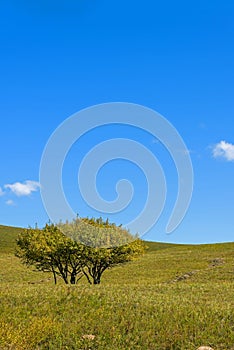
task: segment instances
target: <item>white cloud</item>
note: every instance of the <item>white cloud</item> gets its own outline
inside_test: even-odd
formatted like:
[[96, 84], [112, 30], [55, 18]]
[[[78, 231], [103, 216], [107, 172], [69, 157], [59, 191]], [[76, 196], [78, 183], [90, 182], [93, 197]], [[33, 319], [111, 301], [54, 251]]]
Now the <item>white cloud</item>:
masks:
[[228, 161], [234, 161], [234, 144], [229, 143], [225, 141], [222, 141], [218, 143], [213, 147], [213, 156], [216, 158], [221, 157], [219, 158], [223, 158]]
[[4, 195], [5, 193], [0, 186], [0, 197]]
[[6, 204], [10, 206], [14, 206], [15, 204], [16, 203], [12, 200], [8, 200], [7, 199]]
[[4, 186], [7, 190], [8, 189], [17, 196], [29, 196], [32, 192], [36, 192], [40, 188], [40, 184], [39, 183], [35, 181], [28, 180], [23, 183], [18, 182], [11, 184], [7, 184]]

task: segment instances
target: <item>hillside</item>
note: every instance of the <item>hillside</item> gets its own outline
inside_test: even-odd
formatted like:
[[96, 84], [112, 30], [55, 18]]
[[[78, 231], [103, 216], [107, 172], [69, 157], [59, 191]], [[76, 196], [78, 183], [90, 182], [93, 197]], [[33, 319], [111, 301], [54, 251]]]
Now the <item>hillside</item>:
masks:
[[217, 350], [234, 350], [234, 243], [195, 246], [189, 245], [177, 245], [151, 242], [147, 242], [149, 248], [144, 257], [131, 263], [106, 271], [101, 286], [89, 286], [84, 279], [75, 286], [58, 285], [54, 286], [52, 276], [25, 268], [14, 255], [14, 241], [21, 229], [0, 226], [0, 349], [14, 349], [21, 350], [50, 349], [135, 350], [194, 350], [203, 345], [208, 345]]
[[0, 253], [13, 252], [15, 247], [15, 241], [17, 236], [22, 230], [22, 228], [18, 228], [14, 227], [0, 225]]

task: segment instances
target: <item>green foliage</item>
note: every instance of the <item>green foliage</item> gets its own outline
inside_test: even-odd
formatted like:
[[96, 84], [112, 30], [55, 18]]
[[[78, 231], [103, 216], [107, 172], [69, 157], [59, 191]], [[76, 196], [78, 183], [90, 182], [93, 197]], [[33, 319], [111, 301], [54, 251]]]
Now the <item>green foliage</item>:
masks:
[[127, 230], [113, 223], [109, 223], [108, 218], [105, 222], [101, 217], [96, 219], [94, 218], [82, 218], [78, 217], [71, 222], [61, 223], [57, 225], [64, 234], [74, 240], [87, 246], [102, 248], [106, 248], [118, 246], [127, 244], [138, 238], [137, 235], [133, 235]]
[[57, 276], [61, 276], [66, 284], [70, 283], [73, 284], [82, 277], [82, 266], [83, 268], [82, 251], [83, 247], [67, 237], [54, 225], [46, 225], [43, 230], [37, 229], [28, 229], [18, 236], [17, 243], [18, 248], [15, 255], [20, 258], [25, 265], [29, 266], [34, 265], [38, 271], [51, 272], [53, 273], [55, 284], [57, 281]]
[[[98, 248], [88, 247], [86, 248], [85, 265], [86, 269], [83, 270], [89, 282], [91, 283], [90, 276], [94, 284], [100, 284], [102, 274], [106, 270], [111, 267], [131, 261], [144, 253], [146, 248], [145, 244], [139, 239], [137, 239], [125, 245], [115, 247], [111, 248]], [[87, 268], [88, 273], [85, 272]]]
[[[22, 262], [28, 266], [34, 266], [40, 271], [53, 273], [55, 284], [57, 281], [57, 276], [61, 277], [66, 284], [76, 284], [84, 275], [90, 284], [100, 284], [102, 275], [106, 270], [116, 265], [125, 263], [132, 260], [140, 255], [144, 254], [145, 246], [142, 241], [130, 235], [128, 231], [107, 222], [104, 222], [100, 219], [75, 219], [72, 223], [60, 224], [59, 228], [54, 225], [46, 225], [43, 230], [37, 229], [28, 229], [18, 236], [17, 243], [18, 248], [15, 256], [20, 258]], [[106, 246], [105, 237], [110, 243], [110, 237], [118, 238], [115, 242], [120, 241], [121, 231], [123, 232], [123, 240], [128, 239], [129, 243], [112, 247], [96, 247], [84, 245], [82, 237], [87, 241], [90, 234], [90, 227], [92, 235], [90, 241], [94, 242], [95, 233], [100, 244], [100, 236], [102, 241]]]

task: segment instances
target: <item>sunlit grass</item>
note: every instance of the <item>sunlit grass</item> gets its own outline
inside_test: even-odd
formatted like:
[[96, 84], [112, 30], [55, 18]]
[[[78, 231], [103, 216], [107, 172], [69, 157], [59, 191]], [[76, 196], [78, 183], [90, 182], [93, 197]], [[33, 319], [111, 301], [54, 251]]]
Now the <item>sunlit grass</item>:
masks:
[[[31, 269], [26, 269], [13, 254], [12, 244], [17, 231], [7, 232], [2, 247], [0, 258], [0, 349], [32, 350], [39, 349], [57, 349], [140, 350], [194, 350], [201, 345], [210, 345], [216, 350], [234, 350], [234, 243], [198, 246], [187, 246], [150, 243], [148, 252], [140, 259], [108, 271], [104, 275], [100, 286], [89, 286], [85, 279], [75, 286], [66, 286], [61, 282], [55, 287], [51, 275], [35, 272]], [[176, 279], [193, 271], [191, 276], [180, 281]], [[222, 264], [213, 266], [213, 259], [222, 259]], [[0, 234], [5, 234], [3, 229]]]

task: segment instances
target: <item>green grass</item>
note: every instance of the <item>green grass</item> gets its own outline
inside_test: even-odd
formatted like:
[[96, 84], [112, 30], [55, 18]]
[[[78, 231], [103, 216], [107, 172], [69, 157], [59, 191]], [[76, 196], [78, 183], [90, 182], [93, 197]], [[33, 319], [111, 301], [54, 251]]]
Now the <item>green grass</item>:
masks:
[[0, 254], [3, 253], [5, 253], [14, 252], [15, 246], [15, 241], [17, 237], [17, 236], [22, 230], [21, 228], [17, 228], [8, 226], [4, 226], [0, 225]]
[[[66, 286], [61, 283], [54, 287], [51, 275], [36, 272], [31, 269], [26, 269], [14, 255], [14, 242], [20, 229], [0, 227], [0, 349], [32, 350], [41, 349], [134, 350], [194, 350], [203, 345], [210, 345], [216, 350], [234, 350], [234, 243], [195, 246], [189, 245], [177, 245], [148, 242], [149, 250], [142, 258], [126, 265], [120, 266], [106, 272], [103, 277], [102, 284], [98, 286], [89, 286], [84, 279], [77, 286]], [[95, 339], [88, 339], [87, 335], [93, 335]]]

